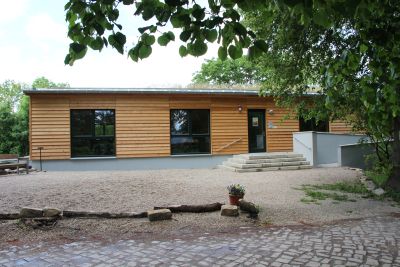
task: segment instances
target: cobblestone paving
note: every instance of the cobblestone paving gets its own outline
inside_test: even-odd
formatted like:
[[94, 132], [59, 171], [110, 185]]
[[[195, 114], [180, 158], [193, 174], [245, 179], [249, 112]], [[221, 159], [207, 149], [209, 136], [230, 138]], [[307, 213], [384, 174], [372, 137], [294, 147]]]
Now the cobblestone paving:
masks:
[[398, 217], [384, 216], [354, 221], [341, 222], [337, 224], [318, 227], [305, 226], [297, 227], [276, 227], [260, 229], [243, 229], [235, 234], [228, 233], [191, 235], [168, 239], [151, 237], [147, 240], [122, 240], [111, 243], [104, 243], [96, 241], [82, 241], [53, 246], [42, 244], [27, 246], [12, 246], [0, 251], [0, 266], [166, 266], [314, 266], [400, 266], [399, 246], [400, 242], [400, 221]]

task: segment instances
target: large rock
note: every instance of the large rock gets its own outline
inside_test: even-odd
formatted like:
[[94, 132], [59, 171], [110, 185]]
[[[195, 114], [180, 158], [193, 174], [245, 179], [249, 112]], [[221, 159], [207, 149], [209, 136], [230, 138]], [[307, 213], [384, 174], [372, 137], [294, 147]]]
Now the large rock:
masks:
[[235, 205], [223, 205], [221, 208], [221, 215], [224, 216], [238, 216], [239, 214], [238, 207]]
[[33, 218], [42, 217], [43, 215], [43, 211], [40, 209], [25, 207], [20, 210], [20, 217], [23, 218]]
[[171, 210], [167, 209], [160, 209], [156, 210], [150, 210], [147, 212], [148, 218], [151, 221], [168, 220], [172, 218], [172, 214]]
[[243, 200], [245, 199], [241, 199], [240, 198], [239, 203], [240, 210], [242, 210], [252, 214], [258, 214], [259, 212], [259, 210], [254, 203]]
[[61, 217], [62, 211], [56, 208], [51, 208], [47, 207], [43, 209], [43, 216], [46, 217]]
[[374, 194], [378, 196], [380, 196], [386, 193], [385, 192], [382, 188], [378, 188], [372, 191], [373, 193]]

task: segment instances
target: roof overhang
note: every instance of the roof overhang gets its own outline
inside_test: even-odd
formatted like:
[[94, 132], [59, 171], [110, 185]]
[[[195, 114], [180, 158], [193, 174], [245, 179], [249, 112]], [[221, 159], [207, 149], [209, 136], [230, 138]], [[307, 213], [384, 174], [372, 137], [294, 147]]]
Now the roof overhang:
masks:
[[181, 88], [30, 88], [22, 91], [27, 95], [36, 94], [174, 94], [205, 95], [250, 95], [259, 96], [259, 89], [203, 89]]

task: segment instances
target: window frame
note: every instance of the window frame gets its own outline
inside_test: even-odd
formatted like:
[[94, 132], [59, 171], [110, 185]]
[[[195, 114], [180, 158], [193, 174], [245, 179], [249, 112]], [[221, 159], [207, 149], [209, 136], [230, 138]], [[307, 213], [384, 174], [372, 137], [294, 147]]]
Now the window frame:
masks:
[[[70, 109], [70, 148], [71, 158], [75, 158], [104, 157], [115, 157], [116, 155], [116, 114], [115, 109], [99, 108], [101, 109], [81, 109]], [[108, 141], [112, 140], [113, 142], [114, 154], [102, 155], [95, 154], [83, 155], [73, 155], [73, 140], [80, 139], [94, 140], [98, 141], [102, 139]], [[112, 111], [113, 113], [114, 120], [113, 135], [106, 135], [96, 136], [96, 114], [95, 116], [96, 111]], [[91, 133], [89, 137], [89, 135], [74, 135], [72, 127], [73, 127], [73, 117], [72, 113], [76, 111], [89, 111], [91, 115], [91, 122], [90, 129]]]
[[[172, 109], [170, 109], [170, 116], [169, 120], [170, 124], [169, 130], [170, 134], [170, 154], [174, 156], [189, 155], [201, 155], [210, 154], [211, 152], [211, 113], [210, 109], [204, 108], [205, 109], [200, 108], [196, 109], [176, 108]], [[208, 137], [209, 141], [208, 147], [208, 151], [206, 152], [201, 152], [179, 153], [174, 153], [172, 148], [172, 144], [173, 145], [171, 141], [173, 137], [190, 137], [188, 138], [197, 137]], [[183, 110], [187, 112], [188, 116], [188, 133], [186, 134], [172, 134], [171, 125], [172, 127], [172, 113], [177, 110]], [[192, 115], [191, 115], [193, 111], [207, 111], [208, 113], [208, 128], [207, 126], [208, 133], [206, 134], [193, 134], [192, 125]]]

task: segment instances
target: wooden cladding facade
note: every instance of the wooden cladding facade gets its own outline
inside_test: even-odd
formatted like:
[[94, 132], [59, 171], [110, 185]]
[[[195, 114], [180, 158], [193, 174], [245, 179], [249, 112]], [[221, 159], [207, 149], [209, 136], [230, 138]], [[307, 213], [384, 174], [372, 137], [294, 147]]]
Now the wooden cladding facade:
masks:
[[[105, 94], [59, 94], [55, 95], [47, 94], [31, 94], [30, 99], [30, 151], [31, 159], [39, 160], [39, 147], [42, 147], [42, 159], [69, 159], [71, 156], [70, 109], [115, 109], [115, 123], [116, 157], [121, 158], [150, 157], [161, 157], [170, 156], [170, 109], [210, 109], [210, 119], [211, 155], [248, 153], [248, 134], [247, 109], [264, 109], [266, 114], [266, 143], [268, 152], [279, 151], [292, 151], [292, 132], [299, 131], [299, 121], [295, 118], [286, 118], [290, 111], [285, 109], [276, 107], [272, 99], [254, 96], [184, 95]], [[336, 132], [345, 129], [342, 122], [337, 123], [333, 122], [329, 126]], [[238, 111], [240, 106], [243, 111]]]

